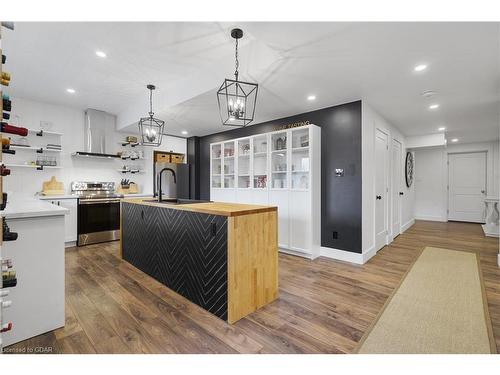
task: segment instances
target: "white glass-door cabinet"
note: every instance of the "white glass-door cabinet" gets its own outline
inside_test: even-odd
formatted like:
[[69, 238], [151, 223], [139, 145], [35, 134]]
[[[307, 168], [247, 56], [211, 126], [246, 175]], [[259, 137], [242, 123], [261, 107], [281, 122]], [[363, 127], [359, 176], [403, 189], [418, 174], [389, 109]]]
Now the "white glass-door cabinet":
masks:
[[320, 252], [321, 208], [321, 130], [316, 124], [231, 140], [211, 145], [211, 200], [218, 201], [270, 205], [278, 206], [278, 233], [280, 250], [309, 258], [316, 258]]

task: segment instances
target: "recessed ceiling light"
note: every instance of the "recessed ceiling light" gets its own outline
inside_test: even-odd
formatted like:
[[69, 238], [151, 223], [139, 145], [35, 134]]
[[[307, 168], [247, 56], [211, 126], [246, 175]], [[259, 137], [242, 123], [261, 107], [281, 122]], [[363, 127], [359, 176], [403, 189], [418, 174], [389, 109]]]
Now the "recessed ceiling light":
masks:
[[309, 95], [307, 98], [307, 100], [312, 101], [316, 99], [316, 96], [314, 95]]
[[74, 94], [76, 91], [75, 90], [71, 88], [67, 88], [66, 91], [69, 93]]
[[451, 139], [451, 142], [455, 143], [459, 141], [458, 140], [457, 138], [453, 138], [455, 139]]
[[107, 56], [105, 52], [101, 51], [96, 51], [95, 53], [98, 57], [105, 58]]
[[419, 64], [414, 67], [414, 71], [419, 72], [423, 71], [427, 69], [427, 65], [425, 64]]
[[438, 131], [445, 131], [446, 129], [446, 127], [440, 127], [439, 126]]
[[438, 109], [439, 108], [439, 104], [431, 104], [429, 107], [429, 109], [434, 110], [434, 109]]
[[180, 134], [186, 135], [189, 133], [185, 130], [184, 130], [180, 132], [182, 133]]

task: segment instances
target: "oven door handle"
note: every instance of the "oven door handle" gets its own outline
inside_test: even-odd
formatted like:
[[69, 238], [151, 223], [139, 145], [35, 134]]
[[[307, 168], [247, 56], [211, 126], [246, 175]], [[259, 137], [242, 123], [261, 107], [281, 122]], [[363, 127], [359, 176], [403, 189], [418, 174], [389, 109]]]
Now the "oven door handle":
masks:
[[120, 203], [120, 199], [80, 199], [79, 202], [79, 204], [86, 205], [96, 204], [109, 203]]

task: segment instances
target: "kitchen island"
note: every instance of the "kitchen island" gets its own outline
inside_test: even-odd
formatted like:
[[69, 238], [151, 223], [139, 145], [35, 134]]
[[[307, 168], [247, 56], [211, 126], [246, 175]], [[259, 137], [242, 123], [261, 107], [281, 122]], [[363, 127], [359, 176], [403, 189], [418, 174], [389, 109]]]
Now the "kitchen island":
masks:
[[153, 202], [149, 199], [124, 199], [122, 203], [121, 248], [122, 258], [155, 279], [211, 313], [230, 323], [234, 322], [276, 299], [278, 295], [278, 253], [277, 230], [277, 207], [214, 202], [181, 204], [174, 204]]

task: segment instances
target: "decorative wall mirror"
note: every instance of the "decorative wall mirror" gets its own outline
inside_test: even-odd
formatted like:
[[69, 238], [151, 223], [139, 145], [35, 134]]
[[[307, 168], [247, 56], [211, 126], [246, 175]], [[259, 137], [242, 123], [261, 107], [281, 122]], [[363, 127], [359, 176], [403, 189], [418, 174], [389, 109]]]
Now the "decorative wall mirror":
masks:
[[407, 152], [406, 157], [405, 169], [406, 183], [407, 187], [411, 186], [413, 181], [414, 167], [414, 160], [413, 155], [411, 152]]

